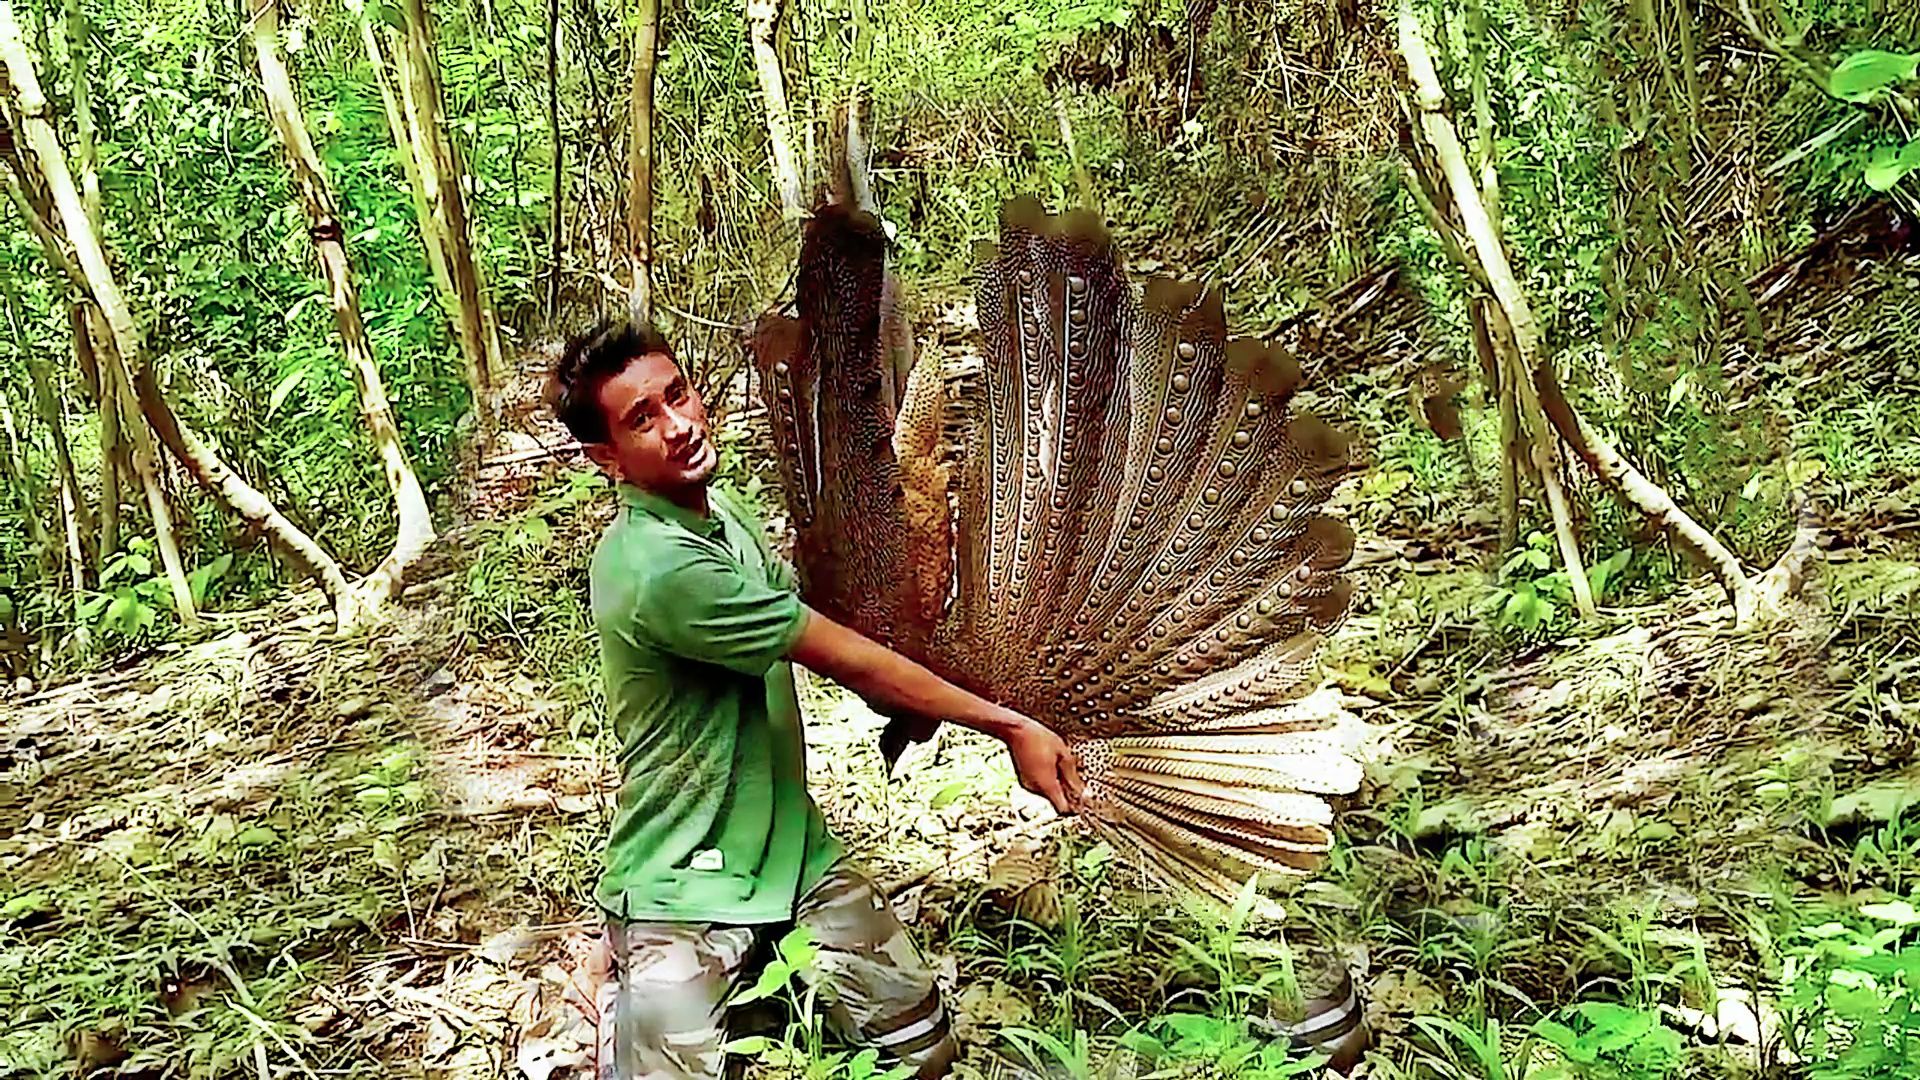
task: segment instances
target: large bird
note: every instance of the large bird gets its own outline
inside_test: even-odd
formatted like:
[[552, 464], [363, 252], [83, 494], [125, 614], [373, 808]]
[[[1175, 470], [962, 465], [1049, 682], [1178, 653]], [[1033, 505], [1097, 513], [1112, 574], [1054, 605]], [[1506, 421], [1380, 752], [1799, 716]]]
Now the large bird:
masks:
[[[803, 237], [793, 314], [767, 313], [750, 346], [771, 423], [806, 601], [988, 699], [1021, 710], [1061, 734], [1080, 753], [1088, 794], [1078, 818], [1164, 885], [1227, 904], [1252, 874], [1311, 872], [1330, 850], [1333, 796], [1355, 791], [1362, 773], [1336, 692], [1321, 685], [1319, 652], [1348, 609], [1351, 530], [1321, 509], [1350, 466], [1345, 437], [1290, 408], [1302, 374], [1295, 358], [1256, 339], [1227, 339], [1221, 293], [1172, 279], [1128, 282], [1103, 223], [1084, 211], [1052, 215], [1024, 196], [1002, 206], [998, 245], [980, 245], [976, 296], [983, 367], [955, 393], [933, 356], [917, 361], [888, 264], [889, 237], [874, 214], [838, 199], [816, 208]], [[881, 742], [888, 762], [935, 727], [928, 717], [892, 716]]]

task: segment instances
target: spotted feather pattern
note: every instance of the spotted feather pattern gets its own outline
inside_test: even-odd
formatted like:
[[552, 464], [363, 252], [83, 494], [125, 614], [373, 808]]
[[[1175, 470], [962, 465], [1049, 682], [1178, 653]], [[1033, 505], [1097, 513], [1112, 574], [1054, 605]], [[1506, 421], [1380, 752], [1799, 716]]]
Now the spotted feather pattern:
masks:
[[[787, 496], [802, 540], [803, 577], [859, 629], [890, 642], [957, 683], [1032, 716], [1076, 745], [1089, 786], [1080, 818], [1166, 884], [1227, 903], [1249, 874], [1311, 872], [1331, 844], [1332, 797], [1358, 787], [1348, 716], [1319, 684], [1319, 652], [1347, 614], [1353, 533], [1320, 510], [1349, 469], [1347, 438], [1291, 408], [1302, 366], [1284, 347], [1228, 337], [1222, 293], [1171, 279], [1129, 283], [1103, 224], [1087, 213], [1050, 214], [1026, 197], [1003, 206], [998, 243], [980, 246], [976, 299], [984, 363], [947, 401], [932, 361], [902, 361], [898, 326], [874, 313], [892, 306], [881, 241], [855, 215], [829, 207], [810, 224], [795, 325], [763, 319], [761, 359]], [[961, 452], [949, 476], [938, 434], [957, 424]], [[894, 424], [890, 443], [874, 435], [881, 423]]]

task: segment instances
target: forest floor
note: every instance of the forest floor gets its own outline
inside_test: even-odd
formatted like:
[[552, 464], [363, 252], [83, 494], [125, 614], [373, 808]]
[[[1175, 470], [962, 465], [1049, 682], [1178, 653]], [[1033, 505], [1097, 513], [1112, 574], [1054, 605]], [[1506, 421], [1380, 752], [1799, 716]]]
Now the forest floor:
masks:
[[[1332, 951], [1350, 962], [1378, 1039], [1366, 1074], [1520, 1078], [1551, 1059], [1578, 1063], [1586, 1076], [1775, 1075], [1850, 1022], [1828, 976], [1898, 946], [1876, 928], [1920, 922], [1920, 818], [1904, 813], [1920, 782], [1920, 581], [1909, 480], [1843, 506], [1811, 586], [1788, 617], [1755, 634], [1734, 634], [1714, 592], [1693, 588], [1656, 607], [1611, 609], [1577, 637], [1519, 642], [1483, 626], [1484, 576], [1441, 558], [1432, 537], [1374, 537], [1358, 570], [1361, 601], [1329, 660], [1334, 682], [1391, 747], [1346, 815], [1333, 865], [1288, 894], [1284, 922], [1221, 928], [1157, 906], [1129, 889], [1125, 873], [1018, 789], [996, 746], [953, 729], [884, 776], [875, 746], [879, 720], [835, 689], [802, 677], [814, 788], [833, 824], [888, 889], [944, 973], [971, 1075], [1109, 1076], [1120, 1034], [1144, 1026], [1220, 1075], [1263, 1040], [1260, 1017], [1293, 958]], [[596, 477], [554, 450], [566, 440], [535, 409], [528, 372], [457, 525], [387, 621], [341, 642], [310, 591], [260, 611], [210, 618], [214, 631], [140, 662], [7, 701], [0, 733], [0, 808], [17, 826], [0, 839], [0, 1075], [192, 1075], [566, 1078], [588, 1076], [597, 960], [588, 898], [613, 794], [584, 611], [584, 564], [608, 510]], [[1022, 900], [1023, 870], [1049, 844], [1062, 858], [1057, 903]]]

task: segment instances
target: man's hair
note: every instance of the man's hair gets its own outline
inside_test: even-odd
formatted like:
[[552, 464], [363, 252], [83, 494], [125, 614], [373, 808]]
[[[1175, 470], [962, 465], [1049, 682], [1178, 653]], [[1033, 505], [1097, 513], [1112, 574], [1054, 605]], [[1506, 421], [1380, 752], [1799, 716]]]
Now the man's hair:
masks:
[[554, 414], [580, 443], [604, 443], [610, 441], [609, 425], [597, 398], [602, 385], [639, 357], [657, 352], [674, 357], [666, 338], [653, 327], [609, 318], [570, 338], [551, 375], [546, 391], [547, 401]]

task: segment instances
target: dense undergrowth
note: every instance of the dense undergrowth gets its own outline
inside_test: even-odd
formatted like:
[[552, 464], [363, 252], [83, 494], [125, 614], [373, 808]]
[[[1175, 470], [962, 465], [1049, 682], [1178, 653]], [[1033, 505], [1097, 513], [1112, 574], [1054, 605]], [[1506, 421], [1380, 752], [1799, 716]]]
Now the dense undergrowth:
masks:
[[[1336, 504], [1361, 539], [1357, 600], [1328, 672], [1391, 745], [1343, 818], [1329, 871], [1284, 893], [1285, 917], [1220, 926], [1151, 904], [1105, 850], [1056, 832], [1058, 895], [1021, 894], [999, 854], [1043, 835], [993, 745], [953, 734], [888, 780], [873, 745], [875, 719], [829, 686], [806, 684], [817, 793], [951, 971], [973, 1074], [1116, 1075], [1146, 1053], [1177, 1075], [1282, 1076], [1301, 1070], [1264, 1021], [1333, 952], [1351, 959], [1379, 1039], [1367, 1075], [1502, 1080], [1920, 1076], [1920, 813], [1916, 483], [1920, 478], [1920, 285], [1907, 191], [1875, 196], [1868, 172], [1902, 123], [1816, 86], [1718, 7], [1485, 3], [1487, 24], [1425, 5], [1467, 133], [1476, 54], [1487, 67], [1509, 236], [1563, 372], [1588, 415], [1753, 567], [1769, 565], [1792, 536], [1791, 493], [1815, 497], [1824, 548], [1807, 600], [1761, 637], [1733, 635], [1698, 569], [1632, 511], [1570, 469], [1601, 615], [1580, 621], [1536, 502], [1512, 549], [1498, 544], [1499, 423], [1465, 321], [1468, 293], [1399, 173], [1397, 59], [1371, 8], [939, 1], [799, 10], [784, 41], [796, 113], [816, 120], [852, 82], [867, 83], [875, 179], [928, 352], [943, 350], [933, 316], [965, 315], [969, 248], [1015, 191], [1065, 206], [1080, 190], [1059, 115], [1132, 269], [1215, 281], [1238, 333], [1284, 328], [1333, 290], [1391, 270], [1389, 298], [1304, 356], [1311, 407], [1354, 434], [1364, 468]], [[66, 590], [18, 513], [0, 516], [0, 662], [44, 693], [6, 698], [0, 741], [0, 1075], [509, 1075], [527, 1027], [444, 1011], [455, 966], [502, 930], [584, 920], [605, 822], [606, 746], [586, 606], [586, 557], [610, 508], [593, 473], [556, 469], [524, 503], [454, 516], [468, 403], [346, 13], [316, 9], [300, 14], [295, 62], [342, 206], [370, 326], [408, 444], [449, 533], [393, 620], [338, 643], [267, 551], [171, 476], [206, 624], [189, 633], [172, 620], [151, 537], [135, 512], [97, 588]], [[230, 7], [88, 2], [113, 63], [97, 63], [109, 234], [167, 380], [245, 474], [357, 568], [375, 561], [390, 524], [291, 193], [243, 63], [222, 64], [241, 27]], [[439, 4], [450, 113], [473, 169], [478, 244], [513, 341], [542, 339], [618, 298], [599, 271], [624, 264], [620, 193], [626, 35], [616, 8], [565, 7], [559, 101], [567, 220], [553, 261], [543, 4]], [[659, 104], [669, 146], [657, 184], [663, 320], [712, 387], [730, 386], [740, 325], [782, 293], [796, 236], [775, 213], [739, 3], [668, 5]], [[21, 390], [27, 356], [66, 357], [66, 308], [23, 229], [0, 232], [8, 441], [34, 491], [56, 490], [48, 437]], [[1820, 56], [1920, 47], [1912, 11], [1853, 1], [1772, 6]], [[757, 419], [729, 398], [725, 479], [777, 520]], [[860, 1076], [863, 1065], [804, 1024], [765, 1047], [766, 1075]], [[91, 462], [100, 436], [75, 371], [56, 371], [74, 455]], [[1419, 411], [1427, 387], [1460, 382], [1461, 438], [1442, 438]]]

